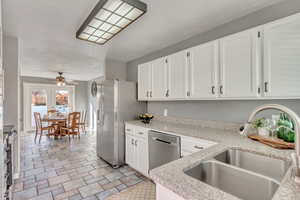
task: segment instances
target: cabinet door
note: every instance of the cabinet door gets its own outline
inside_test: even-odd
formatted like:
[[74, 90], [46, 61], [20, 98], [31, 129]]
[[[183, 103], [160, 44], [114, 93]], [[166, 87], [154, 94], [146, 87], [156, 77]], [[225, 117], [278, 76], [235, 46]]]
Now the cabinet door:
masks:
[[271, 23], [264, 26], [264, 88], [265, 96], [270, 97], [275, 97], [283, 98], [281, 97], [291, 98], [295, 97], [300, 98], [300, 15], [298, 14]]
[[148, 146], [146, 140], [139, 138], [137, 140], [136, 153], [137, 151], [137, 170], [141, 172], [146, 175], [148, 175], [148, 165], [149, 167], [148, 160]]
[[168, 87], [168, 80], [167, 59], [165, 58], [161, 58], [152, 62], [152, 94], [151, 92], [152, 99], [165, 99]]
[[259, 29], [253, 29], [245, 31], [224, 38], [220, 40], [220, 83], [220, 87], [219, 89], [221, 97], [230, 98], [253, 98], [258, 96], [260, 91], [259, 86], [259, 78], [258, 74], [259, 62], [260, 34]]
[[186, 97], [187, 83], [186, 76], [187, 60], [186, 51], [181, 51], [168, 57], [169, 80], [169, 99], [185, 99]]
[[189, 84], [188, 93], [191, 99], [200, 99], [215, 98], [217, 95], [217, 70], [219, 66], [219, 59], [218, 55], [219, 41], [214, 41], [209, 43], [194, 47], [188, 51], [189, 59], [188, 76]]
[[136, 165], [135, 162], [135, 149], [134, 151], [135, 146], [134, 145], [135, 141], [133, 137], [129, 135], [126, 135], [126, 163], [131, 166], [134, 167]]
[[139, 65], [138, 68], [138, 99], [141, 100], [148, 100], [149, 97], [150, 99], [151, 85], [151, 75], [152, 77], [151, 71], [152, 73], [151, 67], [151, 63], [144, 63], [146, 64]]

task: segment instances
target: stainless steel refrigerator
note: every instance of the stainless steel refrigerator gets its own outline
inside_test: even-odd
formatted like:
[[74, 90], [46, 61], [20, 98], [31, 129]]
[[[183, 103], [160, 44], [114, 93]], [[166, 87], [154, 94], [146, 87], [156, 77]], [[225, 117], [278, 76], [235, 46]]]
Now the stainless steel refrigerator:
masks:
[[99, 107], [97, 113], [97, 152], [98, 156], [107, 162], [111, 165], [116, 168], [124, 164], [125, 158], [125, 126], [124, 122], [130, 120], [136, 119], [137, 115], [146, 111], [146, 104], [143, 102], [137, 102], [137, 90], [136, 83], [132, 82], [113, 80], [107, 80], [98, 85], [99, 91], [97, 96], [99, 104]]

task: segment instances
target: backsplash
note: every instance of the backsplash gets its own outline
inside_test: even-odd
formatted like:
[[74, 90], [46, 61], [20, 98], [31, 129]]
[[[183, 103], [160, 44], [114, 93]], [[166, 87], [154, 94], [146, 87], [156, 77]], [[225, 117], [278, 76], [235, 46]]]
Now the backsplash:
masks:
[[203, 128], [212, 128], [217, 129], [230, 131], [239, 132], [239, 128], [244, 124], [240, 123], [233, 123], [221, 121], [216, 121], [202, 120], [198, 120], [186, 118], [170, 117], [166, 117], [158, 115], [155, 115], [154, 120], [162, 122], [165, 122], [177, 124], [191, 126], [197, 126]]
[[[245, 123], [253, 110], [258, 106], [265, 104], [281, 104], [286, 106], [293, 110], [300, 115], [300, 100], [241, 100], [220, 100], [216, 101], [187, 101], [165, 102], [148, 102], [148, 112], [156, 115], [163, 116], [164, 109], [168, 109], [168, 117], [184, 118], [198, 120], [203, 120], [220, 121], [238, 123]], [[275, 112], [273, 111], [266, 111], [257, 116], [259, 117], [263, 116], [268, 117]]]

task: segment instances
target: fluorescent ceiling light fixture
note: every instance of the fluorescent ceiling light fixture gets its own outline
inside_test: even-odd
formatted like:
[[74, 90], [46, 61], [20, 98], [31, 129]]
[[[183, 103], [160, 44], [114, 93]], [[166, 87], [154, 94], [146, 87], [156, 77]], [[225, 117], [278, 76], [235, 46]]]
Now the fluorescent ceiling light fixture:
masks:
[[147, 5], [139, 0], [100, 0], [77, 32], [76, 35], [77, 38], [83, 40], [103, 45], [117, 34], [144, 14], [146, 13], [147, 9]]

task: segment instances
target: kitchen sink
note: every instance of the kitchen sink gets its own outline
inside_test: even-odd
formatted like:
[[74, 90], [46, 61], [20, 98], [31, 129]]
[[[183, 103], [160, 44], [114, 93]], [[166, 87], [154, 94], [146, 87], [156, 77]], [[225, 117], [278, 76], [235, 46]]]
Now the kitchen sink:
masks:
[[276, 180], [280, 183], [287, 171], [290, 166], [290, 163], [286, 161], [269, 157], [236, 149], [229, 149], [213, 157], [217, 160], [221, 162], [251, 171], [262, 175], [267, 176]]
[[279, 182], [271, 178], [227, 164], [213, 160], [209, 160], [201, 163], [195, 167], [184, 172], [188, 175], [199, 180], [219, 189], [223, 191], [245, 200], [255, 200], [253, 199], [262, 200], [270, 200], [273, 196], [279, 186]]

